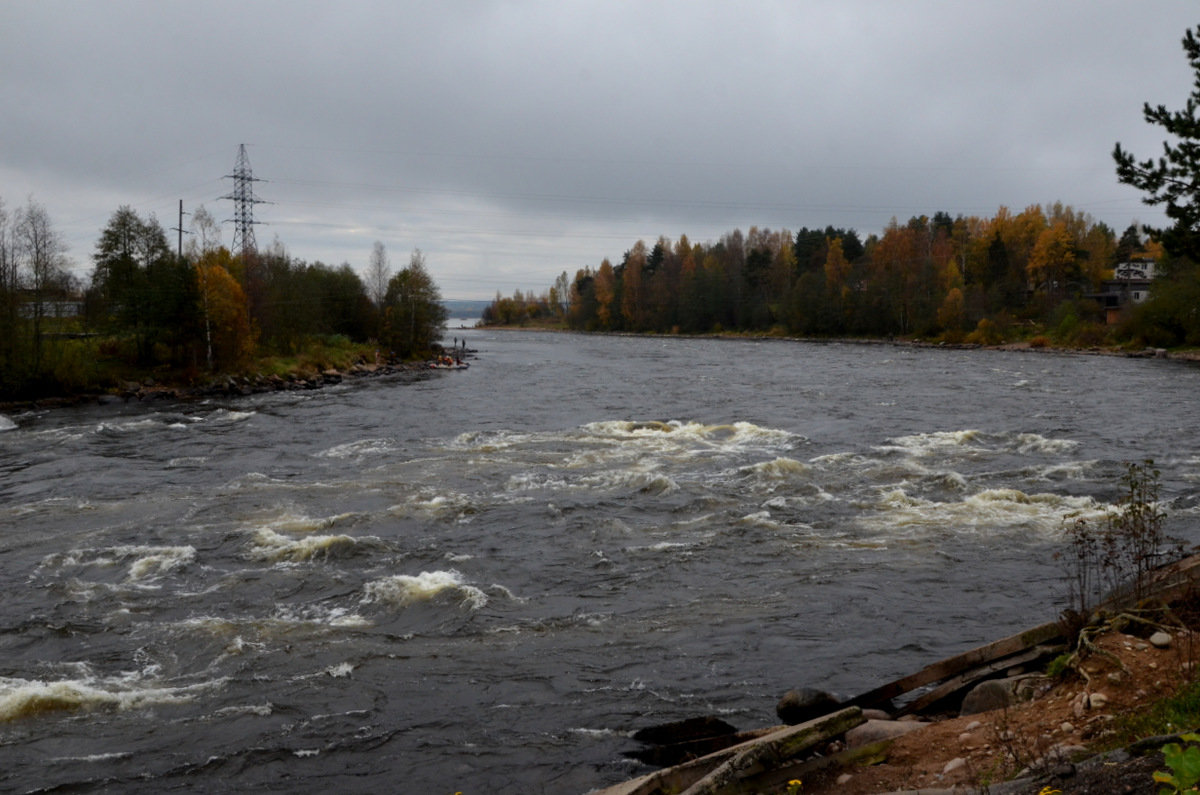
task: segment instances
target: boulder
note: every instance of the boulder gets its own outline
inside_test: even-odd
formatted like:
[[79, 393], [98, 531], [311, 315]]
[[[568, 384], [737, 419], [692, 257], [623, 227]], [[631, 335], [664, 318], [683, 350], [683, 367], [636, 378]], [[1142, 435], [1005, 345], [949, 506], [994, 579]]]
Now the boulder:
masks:
[[808, 688], [799, 688], [788, 691], [777, 704], [776, 713], [780, 720], [789, 725], [796, 725], [837, 711], [840, 706], [840, 701], [826, 692]]
[[999, 679], [985, 680], [974, 687], [963, 700], [960, 710], [960, 716], [971, 715], [1011, 706], [1019, 702], [1033, 699], [1046, 681], [1045, 677], [1035, 674]]
[[634, 734], [632, 738], [648, 746], [625, 754], [644, 763], [661, 767], [670, 767], [735, 745], [740, 738], [735, 727], [716, 717], [704, 716], [644, 728]]
[[701, 716], [640, 729], [633, 735], [633, 739], [649, 744], [666, 745], [692, 740], [736, 733], [737, 729], [719, 718], [712, 716]]
[[864, 723], [846, 732], [846, 744], [848, 748], [857, 748], [900, 736], [924, 727], [925, 723], [917, 721], [901, 721], [870, 719]]

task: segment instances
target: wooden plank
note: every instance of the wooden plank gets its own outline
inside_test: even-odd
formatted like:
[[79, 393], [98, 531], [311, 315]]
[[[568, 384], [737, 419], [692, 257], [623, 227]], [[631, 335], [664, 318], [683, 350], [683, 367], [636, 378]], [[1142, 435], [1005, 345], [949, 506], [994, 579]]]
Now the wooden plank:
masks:
[[950, 679], [933, 689], [908, 703], [898, 714], [902, 715], [916, 713], [964, 688], [989, 677], [998, 672], [1011, 667], [1033, 661], [1047, 654], [1048, 649], [1044, 647], [1036, 647], [1024, 653], [1004, 658], [980, 667], [974, 668]]
[[615, 785], [591, 792], [589, 795], [661, 795], [680, 792], [737, 753], [760, 739], [793, 728], [786, 726], [777, 726], [739, 733], [739, 738], [746, 738], [737, 745], [722, 749], [713, 753]]
[[961, 673], [1025, 651], [1036, 646], [1061, 637], [1062, 631], [1056, 620], [1037, 627], [936, 662], [915, 673], [888, 683], [848, 700], [845, 704], [866, 707], [877, 705], [922, 686], [936, 683]]
[[729, 759], [685, 790], [683, 795], [724, 795], [740, 790], [740, 783], [750, 777], [764, 773], [786, 763], [800, 753], [823, 741], [840, 735], [866, 721], [858, 707], [848, 707], [832, 714], [792, 727], [787, 731], [777, 733], [752, 744]]

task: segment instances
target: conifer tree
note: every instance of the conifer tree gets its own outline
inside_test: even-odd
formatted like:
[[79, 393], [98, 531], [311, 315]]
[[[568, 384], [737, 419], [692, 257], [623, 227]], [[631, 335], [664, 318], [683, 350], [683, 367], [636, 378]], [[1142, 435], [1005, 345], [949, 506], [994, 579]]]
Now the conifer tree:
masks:
[[1148, 123], [1160, 126], [1178, 143], [1164, 142], [1162, 156], [1139, 161], [1117, 142], [1113, 152], [1119, 181], [1137, 188], [1146, 194], [1142, 201], [1150, 205], [1162, 205], [1173, 226], [1154, 232], [1171, 255], [1187, 257], [1200, 264], [1200, 120], [1197, 116], [1200, 100], [1200, 25], [1194, 30], [1187, 30], [1182, 42], [1190, 65], [1195, 73], [1194, 87], [1182, 110], [1170, 111], [1163, 105], [1144, 104], [1143, 115]]

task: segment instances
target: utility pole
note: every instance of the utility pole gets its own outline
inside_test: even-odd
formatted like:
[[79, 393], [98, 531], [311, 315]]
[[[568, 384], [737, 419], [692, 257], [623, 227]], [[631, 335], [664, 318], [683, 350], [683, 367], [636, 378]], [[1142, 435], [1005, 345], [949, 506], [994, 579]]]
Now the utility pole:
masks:
[[[171, 229], [171, 231], [177, 231], [178, 235], [177, 253], [177, 257], [182, 263], [182, 236], [185, 232], [182, 226], [183, 217], [185, 214], [190, 215], [190, 213], [184, 213], [183, 208], [183, 200], [179, 199], [179, 212], [177, 226]], [[187, 233], [191, 233], [189, 230]]]
[[233, 173], [224, 177], [234, 179], [234, 184], [232, 192], [220, 198], [234, 200], [234, 217], [230, 220], [234, 222], [235, 228], [232, 249], [234, 254], [243, 256], [256, 252], [256, 244], [253, 227], [257, 223], [253, 216], [253, 205], [267, 202], [254, 196], [253, 183], [263, 181], [254, 177], [246, 151], [246, 144], [241, 144]]

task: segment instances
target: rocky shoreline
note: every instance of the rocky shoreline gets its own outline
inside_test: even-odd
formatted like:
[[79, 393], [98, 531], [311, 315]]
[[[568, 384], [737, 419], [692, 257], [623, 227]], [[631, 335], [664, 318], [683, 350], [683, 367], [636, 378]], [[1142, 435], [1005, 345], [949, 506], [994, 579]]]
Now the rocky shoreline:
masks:
[[151, 377], [139, 382], [129, 381], [108, 392], [49, 397], [31, 400], [0, 403], [0, 413], [49, 409], [90, 404], [102, 404], [120, 401], [147, 403], [159, 401], [183, 401], [216, 398], [242, 397], [273, 392], [314, 390], [351, 380], [384, 377], [430, 370], [434, 362], [423, 361], [385, 361], [378, 364], [361, 361], [345, 369], [328, 368], [319, 372], [299, 371], [281, 375], [248, 374], [242, 375], [226, 375], [198, 384], [183, 385], [158, 382]]
[[[1200, 644], [1200, 554], [1157, 569], [1148, 585], [1148, 599], [1132, 607], [1119, 600], [1105, 604], [1089, 627], [1089, 643], [1068, 655], [1067, 625], [1051, 622], [933, 663], [912, 674], [845, 701], [804, 687], [785, 694], [775, 709], [783, 725], [740, 731], [711, 717], [644, 729], [630, 736], [643, 747], [626, 754], [659, 770], [592, 792], [588, 795], [732, 795], [736, 793], [842, 795], [992, 792], [1007, 795], [1036, 795], [1049, 789], [1062, 793], [1157, 793], [1153, 773], [1165, 767], [1160, 749], [1180, 736], [1127, 735], [1122, 722], [1186, 687], [1195, 686]], [[1171, 731], [1194, 728], [1169, 724]], [[1068, 658], [1076, 661], [1050, 672]], [[910, 697], [901, 707], [897, 697]]]

